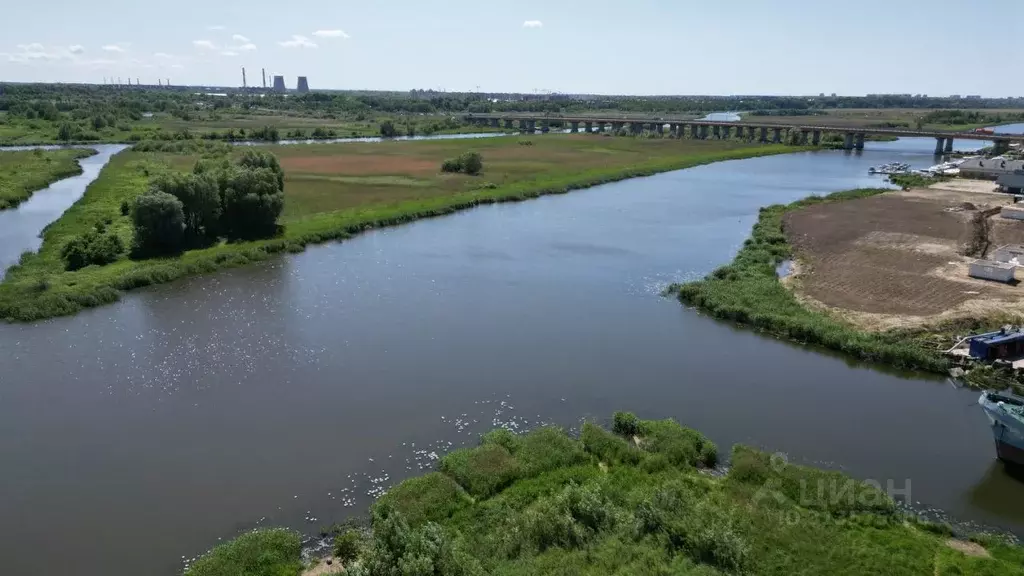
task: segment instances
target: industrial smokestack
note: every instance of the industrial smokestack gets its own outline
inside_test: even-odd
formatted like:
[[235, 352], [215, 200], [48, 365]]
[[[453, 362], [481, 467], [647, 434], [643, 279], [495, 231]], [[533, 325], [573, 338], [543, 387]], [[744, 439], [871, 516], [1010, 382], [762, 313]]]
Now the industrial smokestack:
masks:
[[243, 84], [242, 86], [244, 90], [247, 86], [246, 77], [246, 72], [244, 66], [242, 68], [242, 75]]
[[301, 93], [305, 93], [309, 91], [309, 89], [307, 77], [303, 76], [299, 76], [297, 83], [297, 91]]
[[265, 68], [261, 68], [262, 74], [262, 85], [263, 89], [266, 89], [267, 85], [266, 84], [266, 73]]

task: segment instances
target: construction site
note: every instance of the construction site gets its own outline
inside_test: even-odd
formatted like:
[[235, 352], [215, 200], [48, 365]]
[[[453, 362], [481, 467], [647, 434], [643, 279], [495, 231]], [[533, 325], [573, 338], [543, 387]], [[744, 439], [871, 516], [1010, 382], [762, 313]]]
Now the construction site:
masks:
[[808, 306], [826, 310], [867, 330], [916, 327], [950, 319], [998, 314], [1024, 314], [1024, 289], [1016, 277], [1017, 268], [1024, 263], [1024, 209], [1014, 205], [1018, 197], [1000, 191], [996, 183], [984, 180], [960, 179], [843, 202], [821, 203], [788, 213], [784, 220], [785, 235], [794, 248], [797, 263], [793, 272], [785, 280], [800, 300]]

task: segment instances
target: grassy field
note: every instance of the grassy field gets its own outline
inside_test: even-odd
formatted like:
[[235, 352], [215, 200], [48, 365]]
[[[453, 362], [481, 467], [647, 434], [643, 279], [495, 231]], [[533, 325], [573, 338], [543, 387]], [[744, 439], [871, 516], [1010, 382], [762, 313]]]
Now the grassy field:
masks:
[[61, 179], [80, 174], [82, 170], [77, 160], [96, 154], [95, 150], [83, 149], [62, 149], [64, 150], [0, 151], [0, 210], [14, 207], [30, 198], [33, 193]]
[[[0, 318], [10, 321], [28, 321], [65, 314], [117, 300], [121, 291], [263, 259], [269, 255], [285, 251], [301, 251], [306, 244], [346, 238], [368, 228], [398, 224], [420, 218], [443, 215], [480, 204], [520, 200], [592, 186], [598, 184], [718, 161], [796, 151], [795, 147], [758, 145], [734, 141], [704, 141], [616, 138], [593, 135], [547, 135], [526, 139], [506, 137], [471, 140], [449, 140], [267, 147], [278, 156], [286, 174], [285, 187], [284, 233], [270, 240], [225, 244], [188, 252], [174, 258], [133, 261], [124, 256], [108, 266], [92, 266], [72, 272], [64, 271], [60, 250], [71, 239], [100, 225], [120, 235], [126, 246], [132, 244], [130, 218], [121, 214], [120, 206], [146, 190], [149, 181], [162, 170], [188, 170], [198, 156], [128, 151], [116, 155], [78, 202], [44, 232], [41, 252], [24, 256], [20, 264], [10, 268], [0, 287]], [[443, 160], [473, 149], [483, 155], [484, 169], [482, 175], [442, 174], [439, 169]]]
[[[716, 449], [705, 437], [670, 420], [641, 421], [620, 412], [613, 433], [588, 422], [577, 440], [549, 427], [518, 436], [500, 429], [483, 436], [480, 447], [452, 452], [441, 460], [440, 471], [410, 479], [389, 490], [372, 508], [372, 532], [355, 531], [342, 537], [357, 546], [338, 546], [347, 564], [328, 573], [361, 576], [392, 574], [499, 575], [691, 575], [756, 574], [765, 576], [886, 574], [892, 576], [1021, 575], [1024, 550], [993, 536], [955, 537], [948, 526], [925, 523], [897, 511], [895, 503], [882, 491], [838, 473], [787, 464], [784, 459], [741, 446], [734, 446], [728, 475], [718, 477], [705, 473]], [[189, 576], [297, 576], [301, 570], [297, 535], [275, 529], [250, 533], [213, 550], [185, 573]]]

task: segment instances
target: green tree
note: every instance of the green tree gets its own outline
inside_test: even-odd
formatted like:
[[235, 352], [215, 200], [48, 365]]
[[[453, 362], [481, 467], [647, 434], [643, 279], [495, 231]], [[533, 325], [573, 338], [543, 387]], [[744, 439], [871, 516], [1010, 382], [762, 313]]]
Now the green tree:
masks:
[[267, 168], [276, 174], [277, 186], [281, 192], [284, 188], [284, 173], [276, 156], [271, 153], [249, 149], [245, 151], [241, 158], [238, 161], [238, 165], [247, 169]]
[[228, 235], [235, 238], [255, 238], [273, 235], [276, 231], [276, 220], [283, 209], [284, 197], [282, 189], [278, 185], [278, 176], [272, 169], [266, 168], [249, 169], [237, 168], [228, 176], [223, 194], [223, 212], [221, 223]]
[[464, 172], [471, 175], [477, 175], [482, 171], [483, 165], [482, 156], [476, 152], [467, 152], [460, 156], [460, 163]]
[[387, 138], [393, 138], [398, 135], [398, 132], [394, 125], [392, 121], [388, 120], [382, 122], [379, 127], [382, 137]]
[[69, 142], [73, 137], [74, 130], [71, 124], [67, 122], [62, 122], [58, 128], [57, 137], [60, 141]]
[[194, 173], [188, 174], [176, 173], [158, 178], [154, 185], [154, 189], [175, 196], [182, 204], [187, 241], [194, 242], [217, 235], [222, 202], [218, 182], [211, 173]]
[[145, 257], [178, 253], [181, 249], [185, 231], [185, 217], [182, 202], [172, 195], [156, 190], [152, 190], [137, 197], [132, 212], [135, 236], [133, 250], [135, 257]]

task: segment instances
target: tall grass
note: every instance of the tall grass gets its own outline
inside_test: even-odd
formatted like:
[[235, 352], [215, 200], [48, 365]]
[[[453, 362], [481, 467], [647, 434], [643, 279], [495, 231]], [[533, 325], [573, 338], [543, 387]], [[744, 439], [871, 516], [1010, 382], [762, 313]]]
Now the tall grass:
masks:
[[669, 290], [677, 294], [680, 300], [717, 318], [742, 324], [793, 341], [820, 346], [841, 352], [863, 361], [884, 363], [903, 369], [942, 373], [948, 369], [948, 361], [935, 350], [901, 332], [866, 332], [822, 312], [812, 310], [799, 303], [792, 292], [779, 282], [775, 270], [777, 265], [794, 254], [783, 231], [783, 217], [785, 213], [818, 203], [852, 200], [883, 193], [886, 189], [860, 189], [800, 200], [788, 205], [774, 205], [762, 208], [751, 235], [731, 263], [715, 270], [702, 280], [672, 286]]
[[316, 213], [288, 222], [283, 233], [274, 239], [226, 244], [186, 252], [178, 257], [138, 261], [122, 260], [103, 267], [92, 266], [73, 272], [63, 272], [57, 248], [70, 238], [94, 226], [96, 221], [113, 218], [115, 228], [129, 245], [131, 241], [130, 222], [120, 213], [120, 204], [143, 191], [152, 175], [164, 168], [141, 160], [130, 152], [119, 153], [90, 186], [83, 197], [44, 233], [43, 248], [23, 265], [10, 269], [0, 286], [0, 319], [11, 322], [26, 322], [75, 313], [83, 309], [117, 301], [123, 291], [264, 260], [281, 252], [301, 252], [306, 245], [346, 239], [365, 230], [398, 225], [419, 219], [443, 216], [480, 205], [527, 200], [550, 194], [561, 194], [602, 184], [715, 162], [792, 152], [795, 148], [783, 146], [753, 146], [742, 148], [693, 153], [643, 162], [632, 166], [588, 169], [575, 173], [549, 175], [537, 179], [384, 205], [375, 205], [331, 212]]

